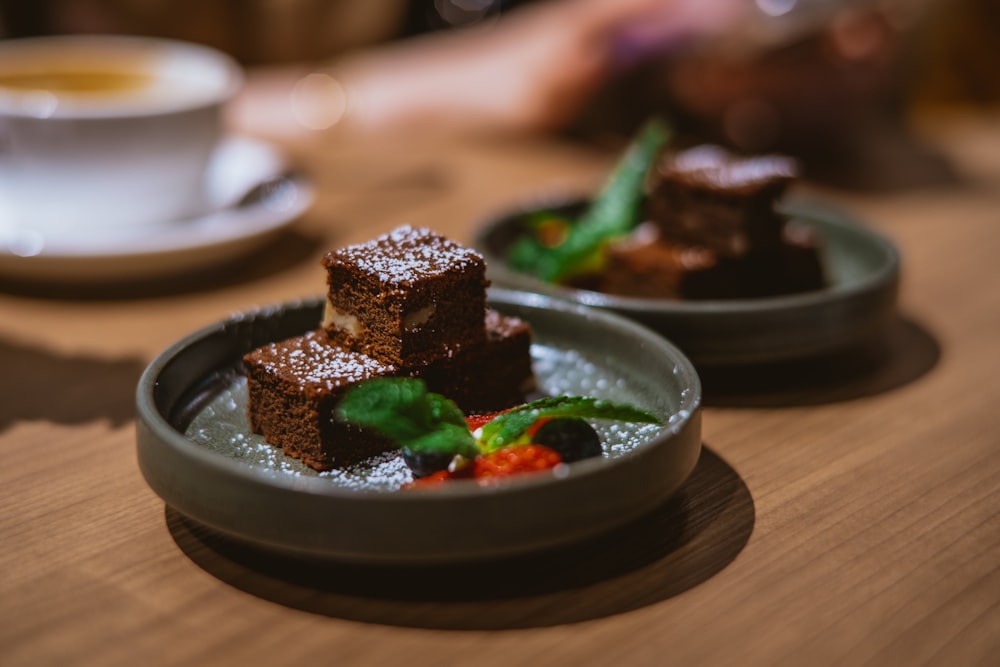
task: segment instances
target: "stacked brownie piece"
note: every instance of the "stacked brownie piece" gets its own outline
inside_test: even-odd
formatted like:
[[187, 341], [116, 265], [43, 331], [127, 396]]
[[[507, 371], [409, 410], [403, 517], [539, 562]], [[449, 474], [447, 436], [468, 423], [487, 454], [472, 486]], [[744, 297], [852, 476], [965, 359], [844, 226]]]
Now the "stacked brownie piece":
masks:
[[531, 329], [524, 321], [487, 309], [485, 265], [481, 255], [427, 229], [403, 227], [371, 241], [330, 252], [323, 259], [328, 284], [326, 313], [317, 330], [254, 350], [243, 357], [248, 379], [250, 425], [254, 432], [262, 434], [267, 441], [319, 471], [349, 465], [392, 447], [391, 443], [378, 436], [336, 421], [333, 410], [344, 393], [361, 381], [375, 377], [410, 376], [424, 379], [430, 390], [452, 399], [465, 413], [490, 412], [521, 403], [534, 384], [530, 355]]
[[646, 200], [645, 222], [634, 234], [609, 248], [608, 263], [595, 289], [612, 294], [657, 298], [712, 299], [759, 297], [819, 289], [824, 283], [817, 238], [808, 228], [797, 226], [776, 210], [776, 203], [797, 176], [797, 164], [790, 158], [772, 155], [741, 158], [715, 146], [702, 146], [667, 156], [657, 165]]
[[334, 420], [333, 411], [342, 395], [359, 381], [375, 377], [393, 375], [398, 372], [393, 366], [381, 363], [365, 355], [336, 347], [321, 329], [298, 337], [270, 344], [248, 353], [244, 358], [248, 384], [248, 415], [252, 431], [263, 435], [266, 441], [315, 469], [322, 470], [359, 461], [386, 449], [391, 445], [379, 436]]

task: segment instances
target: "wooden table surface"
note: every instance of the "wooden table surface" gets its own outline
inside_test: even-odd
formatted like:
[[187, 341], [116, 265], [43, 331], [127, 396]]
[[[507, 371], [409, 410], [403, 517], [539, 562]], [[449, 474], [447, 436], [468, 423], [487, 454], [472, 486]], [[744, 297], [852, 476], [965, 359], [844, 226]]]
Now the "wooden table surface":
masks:
[[266, 251], [198, 280], [83, 294], [3, 283], [0, 307], [0, 665], [520, 665], [977, 665], [995, 664], [1000, 651], [1000, 173], [1000, 118], [959, 115], [926, 125], [923, 132], [953, 161], [960, 183], [869, 195], [816, 187], [818, 194], [856, 214], [899, 244], [904, 264], [899, 313], [879, 356], [772, 368], [755, 384], [735, 372], [707, 376], [702, 460], [676, 499], [631, 525], [575, 549], [449, 573], [338, 566], [282, 569], [288, 564], [223, 543], [171, 511], [146, 485], [136, 465], [133, 394], [140, 372], [162, 349], [188, 333], [241, 310], [323, 292], [320, 254], [407, 223], [427, 225], [467, 243], [477, 222], [513, 203], [552, 192], [586, 191], [599, 183], [614, 154], [551, 139], [327, 143], [289, 146], [290, 155], [313, 176], [320, 194], [311, 210]]

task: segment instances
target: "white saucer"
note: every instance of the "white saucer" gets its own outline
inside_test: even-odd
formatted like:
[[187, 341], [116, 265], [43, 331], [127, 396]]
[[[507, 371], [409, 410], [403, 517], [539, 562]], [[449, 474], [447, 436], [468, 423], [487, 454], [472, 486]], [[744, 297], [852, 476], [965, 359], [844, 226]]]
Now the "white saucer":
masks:
[[[72, 239], [47, 239], [32, 231], [0, 232], [0, 273], [3, 277], [36, 282], [106, 283], [124, 280], [141, 280], [186, 272], [226, 261], [264, 244], [304, 212], [313, 200], [312, 187], [302, 177], [288, 174], [289, 166], [283, 154], [274, 146], [249, 137], [231, 136], [221, 143], [206, 174], [206, 212], [192, 218], [145, 229], [136, 234]], [[258, 195], [244, 198], [252, 190]]]

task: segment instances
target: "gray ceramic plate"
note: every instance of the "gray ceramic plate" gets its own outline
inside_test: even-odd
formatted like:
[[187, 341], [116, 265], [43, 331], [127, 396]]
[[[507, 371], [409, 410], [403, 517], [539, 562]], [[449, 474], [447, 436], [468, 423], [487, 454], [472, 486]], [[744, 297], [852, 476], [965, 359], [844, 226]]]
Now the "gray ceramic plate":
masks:
[[603, 458], [586, 460], [541, 473], [511, 478], [496, 487], [481, 487], [469, 479], [422, 491], [398, 489], [410, 476], [398, 454], [389, 454], [347, 471], [319, 474], [280, 453], [247, 429], [245, 381], [240, 365], [242, 355], [255, 347], [316, 328], [323, 307], [320, 298], [239, 315], [192, 334], [158, 356], [144, 372], [137, 390], [138, 465], [150, 486], [170, 506], [191, 519], [227, 535], [272, 550], [323, 558], [380, 563], [431, 563], [503, 556], [581, 540], [640, 515], [670, 496], [694, 468], [700, 452], [700, 382], [690, 362], [669, 342], [624, 318], [533, 294], [496, 290], [490, 292], [490, 306], [529, 321], [534, 328], [533, 361], [543, 392], [556, 395], [579, 394], [630, 402], [662, 416], [665, 426], [599, 425], [607, 449]]
[[698, 366], [771, 362], [818, 355], [859, 343], [877, 335], [890, 320], [895, 307], [899, 279], [900, 257], [893, 243], [847, 215], [821, 203], [790, 202], [784, 208], [795, 219], [816, 229], [823, 243], [822, 258], [831, 284], [825, 289], [793, 295], [755, 299], [688, 301], [622, 297], [552, 285], [508, 268], [503, 258], [513, 240], [522, 232], [526, 213], [543, 208], [572, 211], [581, 207], [581, 201], [565, 202], [513, 211], [489, 222], [478, 230], [473, 244], [486, 257], [489, 277], [498, 286], [546, 294], [621, 314], [644, 324], [670, 339]]

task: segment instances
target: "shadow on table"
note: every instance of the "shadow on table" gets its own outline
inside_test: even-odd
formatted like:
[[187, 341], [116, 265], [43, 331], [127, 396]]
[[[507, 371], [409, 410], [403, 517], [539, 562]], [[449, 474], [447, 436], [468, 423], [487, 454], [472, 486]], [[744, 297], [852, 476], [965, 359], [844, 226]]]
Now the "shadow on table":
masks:
[[704, 582], [732, 562], [748, 541], [755, 522], [754, 503], [746, 485], [732, 467], [706, 447], [692, 475], [671, 499], [646, 515], [598, 537], [553, 550], [501, 560], [442, 566], [395, 567], [321, 562], [271, 554], [226, 539], [168, 508], [165, 520], [177, 544], [197, 565], [234, 587], [279, 604], [337, 618], [399, 626], [462, 630], [504, 629], [552, 626], [614, 615], [666, 600]]
[[17, 421], [43, 419], [62, 424], [78, 424], [104, 418], [110, 420], [116, 426], [126, 423], [134, 417], [135, 388], [146, 364], [140, 359], [104, 359], [88, 356], [56, 354], [50, 351], [6, 340], [0, 338], [0, 371], [8, 388], [0, 397], [0, 433]]
[[910, 318], [898, 317], [888, 326], [884, 335], [874, 341], [823, 357], [777, 363], [733, 367], [699, 368], [705, 405], [712, 407], [782, 407], [827, 404], [883, 394], [916, 381], [936, 367], [941, 355], [940, 346], [931, 333]]
[[125, 278], [107, 282], [95, 282], [87, 280], [72, 281], [24, 280], [0, 277], [0, 292], [25, 297], [45, 299], [70, 299], [82, 301], [111, 300], [124, 300], [203, 292], [265, 279], [313, 261], [319, 272], [319, 250], [327, 246], [322, 238], [295, 230], [286, 230], [264, 247], [213, 265], [159, 277], [131, 279]]

